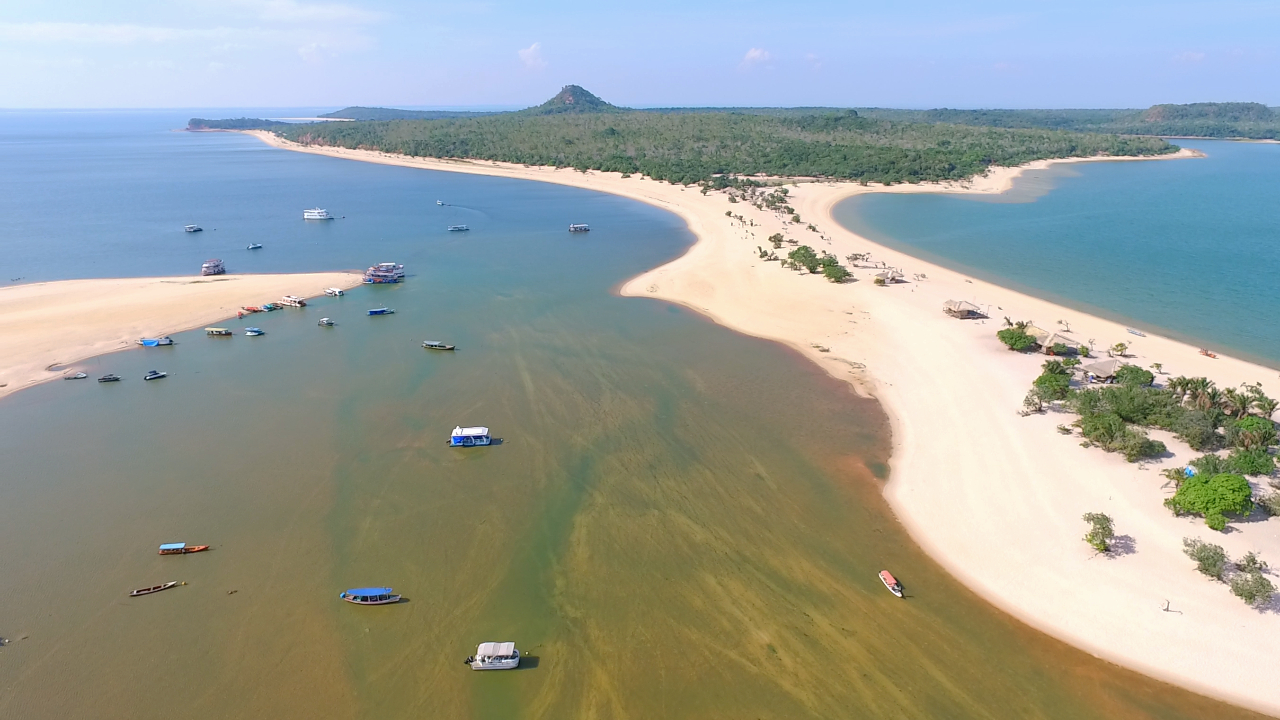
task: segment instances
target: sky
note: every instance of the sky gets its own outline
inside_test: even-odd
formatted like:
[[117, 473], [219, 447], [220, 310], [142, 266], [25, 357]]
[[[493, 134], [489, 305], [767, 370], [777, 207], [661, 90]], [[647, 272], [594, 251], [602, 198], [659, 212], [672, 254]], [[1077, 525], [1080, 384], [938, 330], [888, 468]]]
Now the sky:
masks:
[[0, 0], [0, 108], [155, 108], [396, 106], [401, 107], [521, 107], [540, 103], [566, 84], [579, 84], [614, 104], [636, 107], [687, 106], [789, 106], [1010, 108], [1143, 107], [1163, 102], [1254, 101], [1280, 106], [1280, 0], [1197, 2], [916, 0], [912, 2], [700, 0], [498, 2], [379, 0]]

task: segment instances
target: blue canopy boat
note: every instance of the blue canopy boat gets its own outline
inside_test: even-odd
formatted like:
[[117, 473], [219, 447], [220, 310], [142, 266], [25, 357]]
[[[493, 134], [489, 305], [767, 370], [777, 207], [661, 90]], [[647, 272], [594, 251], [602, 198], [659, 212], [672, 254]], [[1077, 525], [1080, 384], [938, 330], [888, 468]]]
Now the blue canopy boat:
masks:
[[136, 341], [137, 344], [146, 347], [168, 346], [174, 344], [173, 340], [167, 336], [157, 338], [141, 338]]
[[470, 427], [464, 428], [458, 425], [452, 432], [449, 445], [456, 447], [487, 446], [491, 444], [492, 440], [487, 427]]
[[401, 595], [392, 593], [392, 587], [366, 587], [349, 589], [340, 594], [340, 598], [348, 602], [361, 605], [370, 605], [393, 604], [399, 602]]
[[396, 310], [384, 307], [382, 308], [377, 308], [368, 310], [368, 315], [372, 316], [377, 315], [382, 315], [393, 314]]

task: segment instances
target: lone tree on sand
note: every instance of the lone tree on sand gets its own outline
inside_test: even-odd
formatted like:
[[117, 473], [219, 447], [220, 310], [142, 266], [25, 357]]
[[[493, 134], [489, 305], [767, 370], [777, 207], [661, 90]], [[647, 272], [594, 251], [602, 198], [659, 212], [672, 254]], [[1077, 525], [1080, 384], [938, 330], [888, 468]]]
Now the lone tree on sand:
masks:
[[1109, 551], [1111, 542], [1114, 537], [1113, 519], [1104, 513], [1091, 513], [1083, 514], [1082, 520], [1090, 524], [1090, 528], [1083, 539], [1098, 552], [1104, 553]]

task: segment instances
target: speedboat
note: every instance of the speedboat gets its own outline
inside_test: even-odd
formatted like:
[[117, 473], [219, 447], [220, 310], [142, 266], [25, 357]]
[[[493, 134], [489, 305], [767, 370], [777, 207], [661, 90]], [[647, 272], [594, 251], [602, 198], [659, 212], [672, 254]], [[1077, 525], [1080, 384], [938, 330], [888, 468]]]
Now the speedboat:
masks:
[[422, 346], [427, 349], [452, 351], [456, 349], [454, 345], [449, 345], [439, 341], [424, 341]]
[[191, 224], [184, 226], [185, 232], [192, 233], [197, 232], [201, 232], [202, 228], [199, 226], [194, 224]]
[[392, 593], [392, 587], [367, 587], [350, 589], [340, 593], [340, 598], [351, 603], [361, 605], [378, 605], [399, 603], [401, 595]]
[[151, 370], [144, 376], [144, 380], [148, 381], [157, 379], [161, 379], [167, 376], [167, 373], [155, 370]]
[[169, 346], [174, 344], [174, 340], [167, 336], [156, 338], [142, 338], [137, 340], [136, 344], [146, 347]]
[[470, 665], [473, 670], [506, 670], [518, 668], [520, 660], [520, 653], [515, 647], [514, 642], [486, 642], [479, 645], [474, 656], [467, 658], [464, 662]]
[[262, 249], [263, 245], [259, 243], [253, 243], [248, 245], [246, 249], [251, 250]]
[[168, 543], [160, 545], [158, 554], [162, 555], [183, 554], [187, 554], [201, 552], [209, 549], [208, 545], [189, 546], [184, 543]]
[[97, 381], [101, 383], [112, 382], [119, 382], [122, 378], [115, 374], [109, 373], [97, 379]]
[[463, 223], [459, 225], [452, 225], [448, 226], [448, 231], [469, 231], [469, 227]]
[[335, 325], [334, 321], [327, 317], [323, 317], [318, 321], [318, 325], [324, 327], [331, 327]]
[[368, 315], [372, 316], [377, 315], [386, 315], [393, 314], [396, 310], [384, 307], [382, 308], [377, 308], [368, 310]]
[[332, 287], [330, 288], [326, 288], [324, 292], [325, 296], [337, 297], [342, 296], [346, 293], [340, 288]]
[[245, 336], [260, 336], [265, 334], [265, 332], [259, 328], [253, 327], [246, 327], [245, 330]]
[[893, 575], [888, 570], [883, 570], [879, 572], [879, 577], [888, 590], [899, 598], [903, 598], [903, 589], [901, 583], [895, 579]]
[[176, 581], [170, 582], [155, 586], [135, 590], [130, 593], [130, 597], [136, 597], [150, 594], [162, 591], [179, 585], [180, 583]]
[[441, 200], [437, 200], [436, 203], [439, 207], [439, 205], [444, 205], [444, 204]]
[[332, 215], [325, 209], [319, 208], [311, 208], [313, 209], [304, 210], [304, 220], [329, 220], [333, 219]]
[[73, 380], [84, 379], [88, 377], [86, 373], [82, 372], [78, 372], [68, 376], [64, 376], [64, 380]]
[[456, 447], [486, 446], [492, 444], [492, 439], [489, 434], [489, 428], [485, 427], [465, 427], [458, 426], [452, 431], [450, 439], [450, 445]]

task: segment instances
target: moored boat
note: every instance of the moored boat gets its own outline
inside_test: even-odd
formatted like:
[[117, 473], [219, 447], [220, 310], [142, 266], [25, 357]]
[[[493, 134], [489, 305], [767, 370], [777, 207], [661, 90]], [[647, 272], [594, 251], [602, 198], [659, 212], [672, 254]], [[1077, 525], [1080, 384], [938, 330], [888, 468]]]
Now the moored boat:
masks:
[[197, 232], [201, 232], [202, 228], [199, 226], [194, 224], [191, 224], [184, 226], [185, 232], [192, 233]]
[[455, 346], [438, 341], [424, 341], [422, 346], [427, 349], [452, 351], [455, 350]]
[[372, 316], [377, 315], [385, 315], [394, 314], [395, 310], [384, 307], [382, 308], [377, 308], [368, 310], [368, 315]]
[[165, 372], [155, 370], [151, 370], [142, 378], [147, 381], [158, 379], [163, 379], [161, 378], [167, 377], [167, 373]]
[[448, 226], [448, 230], [452, 232], [457, 231], [469, 231], [469, 227], [463, 223], [458, 225], [452, 225]]
[[307, 302], [301, 297], [293, 295], [288, 295], [283, 297], [279, 304], [290, 307], [305, 307]]
[[224, 262], [220, 259], [211, 259], [203, 262], [200, 273], [204, 276], [223, 274], [226, 272]]
[[229, 328], [210, 327], [205, 329], [207, 336], [215, 337], [232, 336], [232, 332]]
[[403, 265], [392, 262], [383, 262], [370, 267], [366, 271], [363, 277], [363, 283], [368, 284], [377, 284], [398, 283], [403, 281], [405, 274]]
[[324, 293], [326, 296], [337, 297], [343, 296], [346, 293], [340, 288], [335, 287], [325, 288]]
[[317, 207], [310, 209], [304, 210], [304, 220], [329, 220], [333, 219], [332, 215], [325, 209]]
[[111, 373], [109, 373], [97, 379], [97, 381], [101, 383], [110, 382], [119, 382], [122, 378], [118, 375]]
[[148, 347], [169, 346], [174, 344], [174, 340], [167, 336], [156, 338], [142, 338], [137, 340], [136, 343], [141, 346]]
[[590, 232], [590, 227], [586, 224], [569, 224], [569, 232]]
[[246, 327], [245, 330], [245, 336], [260, 336], [265, 334], [265, 332], [259, 328], [255, 327]]
[[514, 642], [485, 642], [478, 646], [475, 654], [464, 661], [474, 670], [506, 670], [518, 668], [520, 661], [520, 651], [515, 648]]
[[348, 602], [360, 605], [381, 605], [399, 603], [401, 595], [392, 593], [392, 587], [367, 587], [350, 589], [340, 593], [339, 597]]
[[465, 427], [458, 426], [452, 431], [450, 439], [450, 445], [456, 447], [486, 446], [491, 444], [492, 440], [489, 434], [489, 428], [485, 427]]
[[88, 377], [87, 373], [81, 372], [76, 372], [78, 373], [64, 377], [64, 380], [73, 380], [84, 379]]
[[262, 304], [259, 309], [263, 312], [269, 312], [277, 310], [282, 309], [282, 306], [276, 303], [269, 303], [271, 302]]
[[888, 590], [899, 598], [903, 598], [903, 589], [901, 584], [888, 570], [883, 570], [879, 572], [879, 577]]
[[176, 581], [165, 583], [147, 588], [143, 588], [132, 591], [129, 595], [131, 597], [135, 597], [147, 595], [169, 589], [180, 584], [180, 583]]
[[335, 324], [333, 320], [327, 317], [323, 317], [318, 321], [318, 325], [324, 327], [331, 327]]
[[256, 306], [245, 306], [241, 308], [243, 311], [251, 313], [258, 313], [264, 311], [260, 307]]
[[205, 551], [209, 549], [209, 545], [189, 546], [184, 543], [168, 543], [159, 545], [159, 555], [187, 554]]
[[247, 246], [246, 250], [253, 250], [260, 249], [264, 246], [259, 243], [252, 243]]

